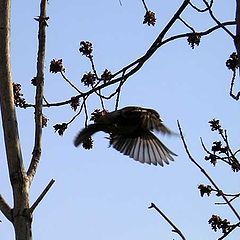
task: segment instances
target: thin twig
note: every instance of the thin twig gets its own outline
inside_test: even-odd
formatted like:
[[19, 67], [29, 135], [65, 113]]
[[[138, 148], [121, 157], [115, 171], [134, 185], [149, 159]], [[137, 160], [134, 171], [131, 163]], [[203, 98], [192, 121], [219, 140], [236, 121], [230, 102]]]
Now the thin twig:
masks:
[[96, 68], [94, 62], [93, 57], [91, 54], [89, 57], [91, 64], [92, 69], [97, 79], [99, 79]]
[[178, 234], [182, 239], [182, 240], [186, 240], [186, 239], [180, 229], [178, 228], [177, 227], [162, 211], [157, 207], [156, 206], [154, 203], [150, 203], [152, 204], [147, 208], [151, 209], [149, 208], [154, 208], [168, 223], [173, 229], [172, 231]]
[[49, 105], [49, 103], [43, 95], [43, 99], [46, 104]]
[[63, 72], [62, 70], [61, 72], [60, 72], [64, 80], [73, 88], [80, 94], [82, 94], [82, 92], [68, 79]]
[[179, 16], [179, 20], [188, 28], [193, 32], [195, 33], [195, 31], [193, 27], [192, 27], [184, 20]]
[[233, 92], [233, 90], [236, 77], [236, 71], [234, 68], [233, 75], [231, 80], [230, 89], [230, 95], [233, 99], [238, 101], [240, 97], [240, 92], [238, 92], [236, 96]]
[[[238, 198], [240, 195], [240, 194], [236, 194], [234, 197], [229, 200], [229, 202], [231, 202]], [[226, 203], [224, 202], [216, 202], [215, 205], [226, 205]], [[233, 194], [232, 195], [228, 194], [226, 194], [224, 193], [225, 196], [232, 196]]]
[[98, 94], [100, 99], [100, 100], [102, 108], [103, 109], [105, 109], [103, 97], [101, 93], [101, 91], [100, 89]]
[[72, 123], [81, 113], [83, 109], [84, 104], [83, 102], [80, 108], [80, 109], [77, 114], [75, 114], [72, 118], [67, 124], [68, 125]]
[[215, 22], [220, 26], [221, 26], [222, 29], [229, 34], [232, 38], [233, 39], [235, 39], [235, 35], [229, 30], [215, 17], [211, 8], [209, 4], [206, 0], [203, 0], [203, 1], [207, 7], [210, 15]]
[[52, 178], [51, 180], [39, 196], [30, 208], [30, 212], [33, 213], [33, 212], [36, 208], [38, 205], [42, 200], [50, 189], [55, 182], [54, 178], [53, 180]]
[[115, 110], [117, 110], [119, 104], [120, 96], [122, 85], [123, 85], [125, 81], [123, 80], [121, 81], [120, 81], [119, 85], [116, 91], [117, 93], [116, 102], [115, 106]]
[[240, 149], [239, 149], [234, 152], [234, 156], [236, 156], [236, 154], [240, 152]]
[[84, 97], [83, 102], [84, 109], [85, 115], [85, 128], [87, 126], [88, 118], [88, 112], [86, 103], [86, 99]]
[[[175, 35], [164, 40], [163, 40], [161, 44], [163, 45], [174, 40], [180, 39], [182, 38], [186, 38], [191, 34], [193, 33], [185, 33], [181, 34]], [[205, 31], [200, 32], [196, 32], [202, 37], [203, 36], [205, 36], [221, 28], [221, 26], [217, 25], [213, 27], [212, 27]], [[222, 23], [223, 26], [227, 26], [236, 25], [236, 21], [230, 21]]]
[[145, 0], [142, 0], [143, 5], [146, 11], [147, 12], [148, 12], [148, 8], [145, 2]]
[[209, 8], [211, 8], [213, 4], [213, 0], [211, 0], [210, 5], [209, 3], [209, 7], [204, 8], [206, 9], [201, 9], [197, 7], [193, 4], [192, 5], [191, 1], [189, 2], [190, 6], [198, 12], [202, 12], [201, 13], [205, 12], [209, 10]]

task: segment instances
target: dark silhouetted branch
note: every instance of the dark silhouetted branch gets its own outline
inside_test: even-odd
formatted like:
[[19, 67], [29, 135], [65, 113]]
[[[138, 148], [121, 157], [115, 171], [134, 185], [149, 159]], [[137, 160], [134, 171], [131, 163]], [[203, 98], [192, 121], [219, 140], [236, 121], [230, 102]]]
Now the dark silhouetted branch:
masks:
[[166, 221], [173, 229], [172, 231], [178, 234], [182, 239], [182, 240], [186, 240], [186, 239], [183, 234], [180, 230], [180, 229], [176, 227], [176, 226], [162, 211], [157, 207], [156, 206], [154, 203], [150, 203], [152, 204], [148, 207], [149, 209], [154, 208]]
[[38, 205], [42, 200], [50, 189], [55, 182], [54, 178], [53, 180], [52, 178], [51, 180], [40, 195], [30, 208], [30, 212], [32, 213], [36, 208]]

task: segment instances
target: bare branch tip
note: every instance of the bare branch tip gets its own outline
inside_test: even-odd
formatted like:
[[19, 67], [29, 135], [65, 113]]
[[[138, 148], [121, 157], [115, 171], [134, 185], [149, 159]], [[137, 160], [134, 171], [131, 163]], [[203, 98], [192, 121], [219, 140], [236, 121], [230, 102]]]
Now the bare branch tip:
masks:
[[149, 207], [148, 208], [148, 209], [155, 208], [155, 204], [153, 203], [151, 203]]

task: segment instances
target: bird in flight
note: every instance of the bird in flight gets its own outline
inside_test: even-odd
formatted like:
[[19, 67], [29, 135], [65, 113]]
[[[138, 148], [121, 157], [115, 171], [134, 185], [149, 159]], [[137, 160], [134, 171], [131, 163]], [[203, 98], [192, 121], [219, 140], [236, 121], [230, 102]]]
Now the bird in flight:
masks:
[[173, 156], [178, 156], [164, 145], [153, 133], [153, 131], [161, 132], [162, 134], [171, 135], [175, 134], [164, 125], [159, 115], [155, 110], [151, 109], [133, 106], [129, 106], [118, 110], [110, 112], [105, 111], [99, 112], [98, 116], [94, 118], [94, 123], [87, 126], [80, 131], [74, 140], [74, 144], [76, 147], [83, 143], [95, 133], [101, 131], [109, 134], [110, 146], [111, 146], [120, 152], [139, 162], [144, 163], [163, 166], [164, 164], [169, 164], [169, 161], [174, 161]]

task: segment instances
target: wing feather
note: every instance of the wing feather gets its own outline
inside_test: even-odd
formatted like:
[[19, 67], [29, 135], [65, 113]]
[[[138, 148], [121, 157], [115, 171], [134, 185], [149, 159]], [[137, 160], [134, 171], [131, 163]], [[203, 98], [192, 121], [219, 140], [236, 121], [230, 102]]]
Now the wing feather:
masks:
[[144, 163], [163, 166], [165, 162], [165, 164], [169, 164], [169, 161], [174, 161], [173, 156], [177, 155], [174, 153], [165, 146], [154, 134], [149, 131], [147, 131], [141, 136], [140, 136], [133, 138], [128, 137], [121, 135], [117, 135], [113, 136], [110, 142], [110, 145], [117, 150], [125, 155], [127, 155], [131, 158], [142, 163]]

